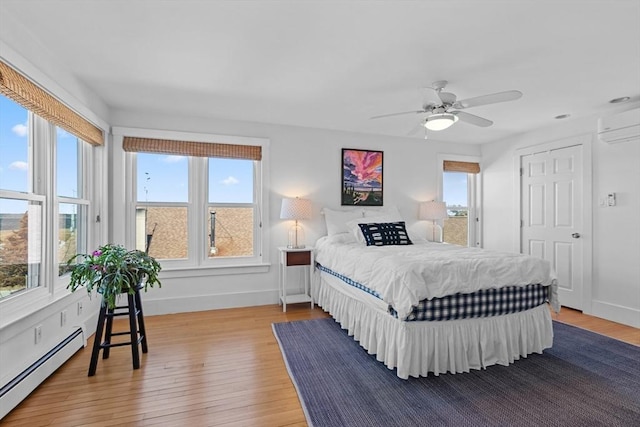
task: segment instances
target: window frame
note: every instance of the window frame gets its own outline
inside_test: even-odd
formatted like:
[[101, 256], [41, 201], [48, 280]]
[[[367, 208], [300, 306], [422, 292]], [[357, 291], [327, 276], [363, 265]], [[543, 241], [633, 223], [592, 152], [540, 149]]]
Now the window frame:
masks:
[[[92, 195], [91, 188], [93, 188], [94, 176], [89, 172], [93, 159], [94, 147], [80, 138], [76, 137], [78, 152], [78, 191], [83, 196], [75, 198], [67, 196], [60, 196], [57, 194], [58, 174], [54, 174], [53, 180], [54, 206], [53, 219], [54, 217], [55, 236], [59, 236], [60, 232], [59, 226], [60, 210], [60, 204], [67, 204], [76, 205], [83, 208], [85, 217], [79, 230], [84, 236], [84, 244], [87, 247], [76, 247], [76, 253], [90, 253], [95, 245], [92, 241], [93, 232], [91, 224], [92, 212], [95, 203], [92, 202]], [[52, 262], [58, 269], [60, 264], [66, 262], [66, 259], [58, 259], [57, 239], [53, 239], [54, 245], [52, 255]], [[57, 270], [54, 274], [54, 279], [57, 279], [57, 284], [68, 284], [69, 279], [68, 274], [58, 275]], [[53, 164], [57, 166], [57, 148], [54, 153]], [[56, 149], [57, 147], [57, 135], [56, 133]]]
[[58, 275], [59, 264], [67, 260], [58, 260], [57, 249], [60, 234], [59, 223], [59, 203], [83, 204], [86, 212], [85, 224], [84, 243], [88, 248], [92, 243], [92, 236], [95, 234], [90, 219], [95, 203], [91, 189], [94, 181], [90, 166], [93, 162], [93, 146], [76, 136], [79, 149], [79, 185], [82, 185], [83, 200], [57, 196], [57, 125], [26, 108], [28, 112], [28, 160], [29, 168], [28, 187], [26, 192], [0, 189], [0, 198], [41, 203], [42, 217], [40, 237], [40, 247], [41, 255], [39, 285], [33, 288], [28, 288], [0, 300], [0, 308], [3, 312], [3, 324], [14, 318], [28, 315], [54, 300], [70, 294], [66, 287], [69, 280], [69, 274]]
[[[238, 274], [258, 272], [267, 272], [269, 264], [268, 235], [268, 216], [264, 214], [268, 209], [268, 165], [270, 140], [266, 138], [236, 136], [136, 128], [114, 127], [112, 131], [114, 136], [114, 148], [122, 155], [124, 170], [124, 188], [125, 198], [123, 207], [126, 213], [123, 226], [124, 232], [120, 239], [131, 248], [136, 242], [136, 229], [135, 218], [136, 208], [139, 204], [137, 196], [137, 165], [135, 152], [126, 152], [122, 149], [124, 137], [152, 138], [156, 139], [259, 146], [262, 150], [262, 159], [254, 162], [254, 204], [256, 211], [254, 222], [254, 255], [250, 257], [223, 257], [211, 259], [206, 253], [208, 235], [207, 218], [209, 205], [208, 198], [208, 172], [207, 165], [209, 157], [200, 157], [188, 156], [189, 166], [188, 229], [188, 259], [175, 260], [167, 259], [160, 260], [164, 277], [185, 277], [221, 274]], [[184, 203], [157, 202], [156, 206], [184, 206]], [[115, 202], [114, 209], [118, 209]]]
[[[469, 247], [473, 247], [482, 248], [483, 244], [482, 239], [482, 219], [481, 215], [482, 209], [482, 167], [478, 174], [470, 173], [467, 174], [467, 189], [468, 213], [468, 230], [467, 241]], [[443, 200], [444, 194], [443, 188], [444, 161], [450, 161], [469, 162], [481, 164], [481, 160], [480, 156], [476, 156], [449, 154], [438, 154], [437, 159], [438, 170], [437, 177], [438, 192], [439, 200]]]
[[[207, 185], [202, 195], [204, 204], [203, 220], [204, 220], [205, 233], [200, 233], [204, 240], [200, 245], [203, 251], [201, 259], [202, 264], [214, 266], [221, 265], [241, 265], [249, 263], [259, 263], [263, 261], [262, 253], [264, 252], [263, 242], [264, 230], [264, 219], [262, 215], [263, 210], [260, 201], [263, 193], [262, 180], [263, 175], [262, 170], [263, 164], [263, 160], [257, 161], [253, 160], [253, 203], [211, 202], [208, 200], [209, 188], [209, 170], [208, 166], [210, 157], [203, 158], [205, 163], [201, 182], [206, 182]], [[207, 229], [209, 210], [212, 207], [228, 208], [238, 207], [240, 208], [253, 207], [254, 210], [253, 215], [254, 221], [253, 243], [254, 254], [250, 257], [231, 256], [223, 257], [209, 257], [207, 253], [208, 244], [207, 239], [208, 238]]]

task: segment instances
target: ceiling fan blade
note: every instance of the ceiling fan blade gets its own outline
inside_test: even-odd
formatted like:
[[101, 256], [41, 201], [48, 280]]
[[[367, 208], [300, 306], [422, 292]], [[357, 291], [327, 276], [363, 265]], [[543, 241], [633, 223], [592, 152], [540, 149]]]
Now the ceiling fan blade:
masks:
[[417, 114], [424, 113], [428, 112], [424, 110], [421, 110], [417, 111], [410, 111], [394, 113], [381, 115], [370, 117], [370, 119], [375, 119], [389, 117], [401, 115], [410, 114]]
[[458, 101], [453, 104], [454, 108], [462, 109], [477, 106], [510, 101], [516, 100], [523, 96], [522, 92], [515, 90], [512, 90], [476, 97]]
[[452, 93], [448, 92], [438, 92], [438, 95], [443, 104], [447, 104], [451, 105], [455, 103], [456, 101], [456, 95]]
[[437, 91], [436, 91], [431, 87], [424, 87], [423, 94], [423, 105], [440, 105], [442, 102]]
[[483, 127], [487, 127], [492, 126], [493, 122], [487, 119], [471, 114], [461, 111], [451, 111], [451, 113], [455, 115], [462, 121], [478, 126]]

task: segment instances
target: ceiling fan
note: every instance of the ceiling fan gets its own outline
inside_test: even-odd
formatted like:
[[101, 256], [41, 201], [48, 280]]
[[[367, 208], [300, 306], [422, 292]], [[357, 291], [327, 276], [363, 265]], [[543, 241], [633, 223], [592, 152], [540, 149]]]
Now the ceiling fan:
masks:
[[374, 116], [370, 119], [375, 119], [400, 115], [411, 114], [428, 114], [424, 120], [410, 134], [414, 133], [422, 126], [429, 130], [437, 131], [446, 129], [459, 120], [481, 127], [487, 127], [493, 125], [492, 121], [460, 110], [477, 106], [516, 100], [522, 96], [522, 92], [515, 90], [505, 91], [462, 100], [458, 100], [455, 94], [443, 91], [448, 82], [445, 80], [441, 80], [432, 83], [430, 89], [434, 90], [438, 97], [437, 101], [425, 102], [421, 110], [415, 111], [410, 111]]

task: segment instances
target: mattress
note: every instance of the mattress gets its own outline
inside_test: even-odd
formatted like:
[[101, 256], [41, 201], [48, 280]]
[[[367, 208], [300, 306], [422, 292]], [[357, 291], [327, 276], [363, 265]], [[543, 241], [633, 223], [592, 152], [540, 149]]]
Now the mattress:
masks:
[[[401, 320], [412, 321], [441, 321], [496, 316], [514, 313], [527, 310], [545, 303], [549, 300], [549, 287], [538, 284], [532, 284], [525, 286], [507, 286], [498, 288], [484, 289], [471, 293], [458, 293], [437, 298], [421, 300], [412, 310], [408, 316]], [[380, 294], [364, 285], [359, 283], [316, 262], [316, 268], [341, 280], [346, 284], [369, 294], [381, 300]], [[395, 317], [398, 317], [398, 313], [392, 306], [388, 304], [388, 312]]]

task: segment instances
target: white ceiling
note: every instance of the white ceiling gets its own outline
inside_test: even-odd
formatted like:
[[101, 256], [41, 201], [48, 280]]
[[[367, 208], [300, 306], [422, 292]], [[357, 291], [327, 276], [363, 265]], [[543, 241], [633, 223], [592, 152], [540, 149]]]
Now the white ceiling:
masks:
[[369, 120], [371, 116], [402, 111], [419, 110], [433, 80], [449, 80], [447, 89], [461, 99], [517, 88], [525, 94], [520, 100], [464, 110], [494, 121], [494, 126], [483, 128], [460, 122], [447, 130], [429, 135], [436, 140], [481, 143], [556, 124], [555, 115], [572, 114], [567, 120], [606, 113], [612, 109], [609, 99], [625, 96], [640, 101], [640, 0], [426, 1], [346, 1], [62, 0], [0, 0], [0, 20], [12, 20], [11, 31], [22, 30], [24, 34], [8, 34], [0, 28], [0, 37], [18, 53], [27, 39], [45, 49], [113, 110], [143, 110], [161, 113], [302, 126], [405, 137], [420, 122], [420, 114]]

